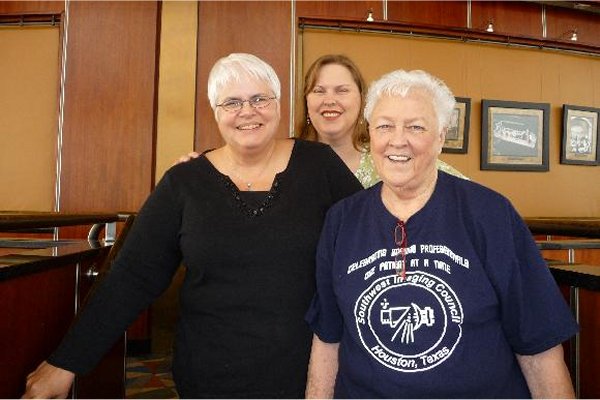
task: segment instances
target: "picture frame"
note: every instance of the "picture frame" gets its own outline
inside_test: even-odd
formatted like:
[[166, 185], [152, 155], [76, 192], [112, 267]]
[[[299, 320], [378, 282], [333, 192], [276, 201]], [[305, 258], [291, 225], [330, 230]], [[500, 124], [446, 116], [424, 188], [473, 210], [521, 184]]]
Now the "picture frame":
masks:
[[471, 99], [463, 97], [455, 97], [456, 103], [446, 135], [444, 144], [442, 150], [443, 153], [454, 153], [465, 154], [468, 150], [468, 143], [470, 123], [471, 103]]
[[575, 105], [563, 104], [563, 111], [561, 150], [560, 164], [586, 165], [595, 166], [600, 165], [600, 144], [598, 130], [598, 125], [600, 113], [600, 109], [596, 108]]
[[550, 103], [536, 103], [483, 99], [482, 106], [481, 170], [549, 171], [549, 135]]

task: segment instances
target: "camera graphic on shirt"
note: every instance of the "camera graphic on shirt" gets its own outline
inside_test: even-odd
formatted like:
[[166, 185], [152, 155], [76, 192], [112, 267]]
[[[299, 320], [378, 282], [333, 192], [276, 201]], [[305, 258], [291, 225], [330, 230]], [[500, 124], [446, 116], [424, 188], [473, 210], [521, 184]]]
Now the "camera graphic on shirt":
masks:
[[382, 325], [390, 326], [391, 328], [396, 329], [391, 339], [393, 341], [400, 335], [401, 343], [406, 344], [414, 343], [414, 332], [424, 325], [430, 327], [435, 323], [434, 310], [430, 307], [421, 308], [414, 303], [409, 306], [390, 307], [386, 299], [382, 304], [383, 308], [380, 312], [380, 321]]

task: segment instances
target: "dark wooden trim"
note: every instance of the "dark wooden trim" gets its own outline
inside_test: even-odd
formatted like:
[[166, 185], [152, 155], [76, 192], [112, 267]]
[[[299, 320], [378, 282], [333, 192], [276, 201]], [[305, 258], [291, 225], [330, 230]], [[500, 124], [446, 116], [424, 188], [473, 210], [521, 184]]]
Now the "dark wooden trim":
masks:
[[550, 235], [570, 236], [577, 237], [600, 238], [600, 218], [581, 218], [537, 217], [523, 218], [533, 235], [541, 234]]
[[0, 212], [0, 231], [5, 232], [20, 229], [37, 228], [41, 228], [78, 225], [124, 221], [128, 215], [120, 214], [71, 214], [48, 212], [49, 213], [41, 212], [37, 213], [25, 212]]
[[458, 27], [454, 27], [386, 21], [378, 21], [368, 22], [362, 19], [314, 17], [298, 17], [298, 25], [300, 29], [311, 28], [346, 31], [399, 34], [445, 39], [452, 39], [467, 42], [489, 43], [537, 48], [542, 49], [566, 51], [596, 55], [600, 55], [600, 47], [577, 42], [542, 39], [525, 36], [504, 34], [500, 32], [487, 32], [483, 30]]
[[0, 258], [0, 282], [10, 279], [56, 268], [60, 268], [68, 264], [75, 264], [86, 260], [90, 260], [96, 258], [100, 255], [109, 251], [109, 248], [98, 242], [91, 242], [80, 240], [69, 244], [61, 244], [51, 245], [51, 241], [47, 241], [48, 246], [44, 248], [25, 251], [24, 249], [18, 249], [15, 254], [2, 256]]
[[559, 284], [563, 284], [592, 291], [600, 291], [600, 266], [579, 264], [565, 264], [555, 265], [549, 264], [550, 270], [555, 279]]
[[0, 14], [0, 26], [13, 26], [17, 27], [36, 26], [60, 26], [62, 18], [62, 13], [41, 13], [27, 12], [25, 13], [16, 13]]
[[162, 1], [157, 2], [156, 25], [155, 43], [154, 74], [154, 87], [152, 119], [152, 140], [151, 167], [150, 165], [151, 171], [150, 178], [151, 188], [155, 188], [156, 183], [157, 147], [158, 135], [158, 124], [159, 92], [158, 88], [159, 86], [160, 62], [161, 52], [161, 40], [162, 18]]
[[576, 240], [572, 239], [564, 239], [559, 240], [540, 240], [535, 242], [540, 250], [565, 250], [574, 249], [572, 250], [581, 249], [600, 249], [600, 239], [578, 239]]

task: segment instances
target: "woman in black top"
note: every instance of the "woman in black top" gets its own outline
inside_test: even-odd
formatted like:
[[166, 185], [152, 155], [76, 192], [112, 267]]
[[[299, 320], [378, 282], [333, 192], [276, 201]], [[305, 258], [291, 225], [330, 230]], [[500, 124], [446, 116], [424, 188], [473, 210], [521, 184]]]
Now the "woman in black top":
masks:
[[360, 189], [361, 185], [329, 147], [318, 143], [276, 138], [280, 119], [280, 83], [272, 67], [256, 57], [246, 54], [232, 54], [216, 62], [209, 77], [208, 94], [225, 145], [190, 162], [177, 165], [168, 171], [142, 208], [112, 269], [58, 349], [28, 377], [26, 397], [66, 397], [75, 374], [89, 372], [131, 322], [167, 288], [180, 263], [186, 265], [186, 275], [180, 292], [181, 312], [175, 343], [173, 372], [180, 397], [275, 398], [301, 398], [304, 394], [311, 333], [303, 319], [314, 292], [315, 250], [325, 213], [334, 202]]

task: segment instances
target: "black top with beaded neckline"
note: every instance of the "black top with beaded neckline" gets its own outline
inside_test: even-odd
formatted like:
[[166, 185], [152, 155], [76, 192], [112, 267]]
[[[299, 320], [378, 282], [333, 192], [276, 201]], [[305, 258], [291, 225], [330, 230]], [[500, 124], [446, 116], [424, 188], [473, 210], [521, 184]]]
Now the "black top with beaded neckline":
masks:
[[[284, 173], [288, 168], [289, 164], [284, 171], [277, 173], [269, 191], [241, 191], [229, 176], [219, 171], [205, 155], [215, 149], [210, 149], [201, 154], [223, 185], [228, 189], [235, 200], [241, 212], [249, 217], [257, 217], [262, 215], [272, 204], [278, 193], [280, 175]], [[296, 147], [295, 142], [291, 152], [293, 156]], [[291, 155], [289, 163], [292, 162], [293, 157]]]
[[[257, 217], [262, 215], [272, 204], [277, 195], [279, 187], [278, 177], [276, 176], [270, 190], [261, 192], [244, 192], [240, 191], [230, 178], [226, 175], [222, 175], [219, 177], [223, 184], [230, 192], [236, 201], [242, 213], [250, 217]], [[255, 194], [259, 193], [265, 193], [264, 199], [257, 204], [257, 200], [259, 200]]]
[[[362, 188], [360, 184], [330, 147], [319, 143], [296, 140], [287, 168], [276, 176], [270, 192], [275, 192], [269, 204], [257, 218], [238, 211], [240, 202], [206, 158], [202, 157], [175, 166], [168, 170], [142, 208], [111, 270], [59, 348], [49, 359], [52, 364], [80, 374], [89, 371], [135, 318], [169, 285], [174, 274], [182, 263], [186, 266], [185, 279], [180, 290], [180, 310], [173, 364], [173, 372], [180, 397], [274, 398], [303, 397], [312, 335], [303, 317], [314, 293], [315, 252], [325, 214], [332, 204]], [[248, 202], [248, 209], [256, 209]]]

